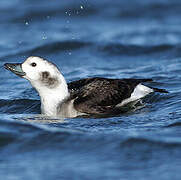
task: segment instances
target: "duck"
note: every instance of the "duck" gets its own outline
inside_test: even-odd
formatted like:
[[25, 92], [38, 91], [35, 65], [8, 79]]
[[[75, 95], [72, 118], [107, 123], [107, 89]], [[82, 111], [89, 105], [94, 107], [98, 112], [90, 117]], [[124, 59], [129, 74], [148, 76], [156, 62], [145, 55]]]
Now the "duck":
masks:
[[23, 63], [5, 63], [4, 67], [18, 76], [26, 79], [31, 83], [32, 87], [36, 89], [40, 97], [41, 105], [41, 113], [48, 116], [59, 117], [72, 118], [82, 116], [92, 116], [96, 115], [101, 116], [118, 115], [121, 111], [121, 107], [141, 99], [151, 93], [157, 92], [162, 93], [169, 93], [164, 89], [160, 89], [144, 85], [144, 83], [152, 81], [152, 79], [135, 79], [133, 78], [115, 79], [99, 77], [94, 77], [86, 78], [74, 81], [67, 83], [63, 75], [57, 66], [53, 63], [41, 57], [35, 56], [31, 56], [26, 59]]

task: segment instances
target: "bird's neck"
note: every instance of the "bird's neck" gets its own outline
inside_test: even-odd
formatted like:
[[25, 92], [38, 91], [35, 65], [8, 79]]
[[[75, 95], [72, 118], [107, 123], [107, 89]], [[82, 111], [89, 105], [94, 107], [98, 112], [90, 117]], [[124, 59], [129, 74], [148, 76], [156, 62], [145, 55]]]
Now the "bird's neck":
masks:
[[61, 84], [55, 88], [46, 88], [48, 87], [42, 88], [35, 88], [39, 94], [41, 101], [41, 113], [50, 116], [57, 116], [58, 111], [58, 107], [60, 107], [63, 102], [69, 97], [69, 94], [67, 84], [66, 82], [61, 82]]

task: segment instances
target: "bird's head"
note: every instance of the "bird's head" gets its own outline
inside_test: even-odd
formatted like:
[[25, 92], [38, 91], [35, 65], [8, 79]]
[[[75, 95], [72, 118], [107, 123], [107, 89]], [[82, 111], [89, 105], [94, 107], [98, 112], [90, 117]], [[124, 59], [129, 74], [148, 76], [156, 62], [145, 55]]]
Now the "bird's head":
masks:
[[24, 78], [30, 81], [33, 86], [36, 86], [37, 83], [39, 86], [43, 86], [49, 88], [53, 88], [62, 83], [63, 80], [64, 82], [64, 79], [58, 68], [52, 63], [39, 57], [38, 57], [33, 56], [28, 58], [22, 63], [7, 63], [4, 65], [6, 69], [7, 69], [19, 76]]

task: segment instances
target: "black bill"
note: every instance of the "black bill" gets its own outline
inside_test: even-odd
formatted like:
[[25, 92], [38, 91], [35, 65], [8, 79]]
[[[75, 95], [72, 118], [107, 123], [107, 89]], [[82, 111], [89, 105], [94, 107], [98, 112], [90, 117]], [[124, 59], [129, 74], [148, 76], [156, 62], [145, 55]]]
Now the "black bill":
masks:
[[9, 70], [17, 75], [21, 77], [26, 75], [26, 74], [22, 69], [22, 64], [18, 63], [15, 64], [7, 63], [3, 65], [5, 66], [4, 67], [8, 70]]

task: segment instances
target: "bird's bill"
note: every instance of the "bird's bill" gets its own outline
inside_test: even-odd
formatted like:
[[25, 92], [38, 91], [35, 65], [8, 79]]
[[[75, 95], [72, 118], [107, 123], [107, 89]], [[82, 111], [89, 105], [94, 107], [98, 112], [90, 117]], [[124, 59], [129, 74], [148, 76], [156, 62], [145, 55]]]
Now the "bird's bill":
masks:
[[4, 64], [4, 67], [8, 70], [9, 70], [17, 75], [21, 77], [25, 76], [26, 74], [22, 69], [22, 64], [20, 63], [8, 63]]

